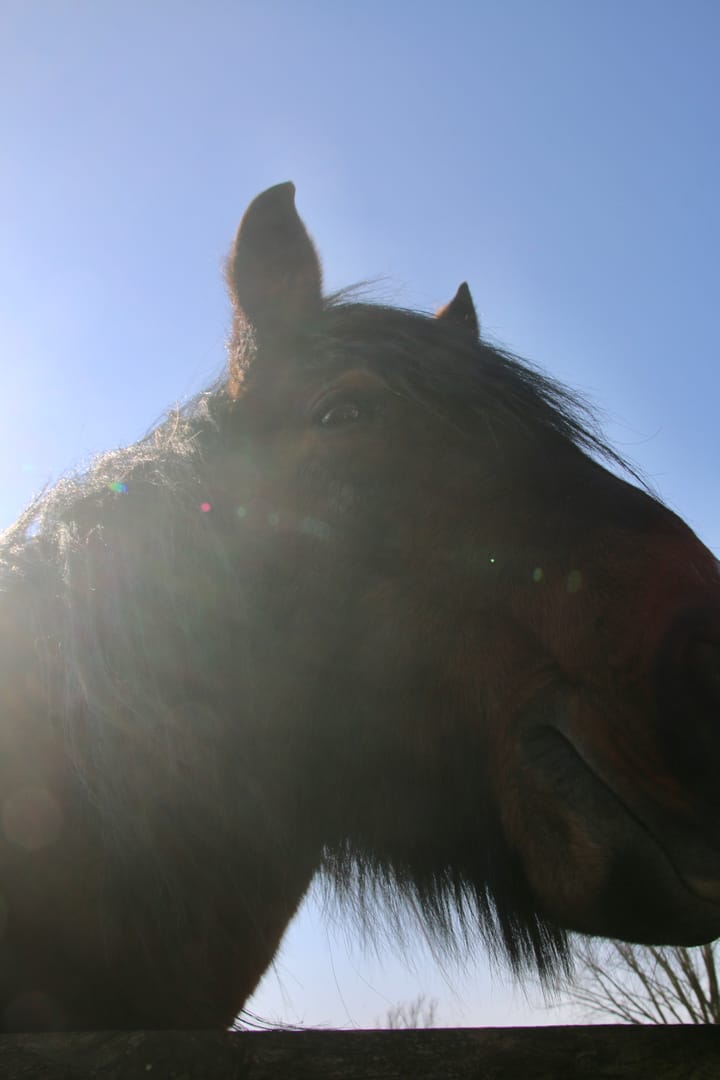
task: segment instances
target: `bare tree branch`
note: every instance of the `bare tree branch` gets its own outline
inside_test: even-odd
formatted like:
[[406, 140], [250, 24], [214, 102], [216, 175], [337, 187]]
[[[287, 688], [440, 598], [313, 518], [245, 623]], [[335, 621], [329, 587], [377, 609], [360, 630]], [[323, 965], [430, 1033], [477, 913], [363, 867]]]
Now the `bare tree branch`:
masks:
[[708, 986], [709, 990], [711, 1015], [713, 1019], [712, 1023], [720, 1023], [720, 995], [718, 987], [718, 982], [717, 971], [714, 960], [713, 945], [704, 945], [701, 950]]
[[436, 1026], [437, 1000], [433, 998], [426, 1000], [425, 995], [421, 994], [412, 1001], [393, 1006], [387, 1010], [384, 1023], [380, 1021], [376, 1021], [376, 1026], [393, 1030], [404, 1029], [430, 1028]]
[[720, 1024], [720, 992], [716, 953], [713, 944], [696, 949], [665, 948], [583, 940], [578, 944], [576, 976], [565, 984], [569, 1001], [607, 1017], [633, 1024]]

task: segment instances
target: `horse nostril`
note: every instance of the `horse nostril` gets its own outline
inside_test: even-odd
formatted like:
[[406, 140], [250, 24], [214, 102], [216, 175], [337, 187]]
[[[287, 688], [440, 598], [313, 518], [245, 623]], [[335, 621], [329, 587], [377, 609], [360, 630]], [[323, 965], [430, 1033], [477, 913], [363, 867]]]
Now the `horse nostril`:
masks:
[[686, 664], [692, 686], [699, 690], [708, 703], [714, 703], [720, 708], [720, 645], [706, 640], [693, 642], [688, 648], [686, 655]]
[[706, 764], [720, 753], [720, 617], [715, 604], [685, 613], [674, 622], [658, 660], [656, 689], [658, 709], [657, 733], [670, 771], [693, 789], [695, 795], [716, 822], [720, 813], [720, 791], [714, 771], [709, 771]]
[[717, 603], [687, 610], [675, 620], [668, 634], [658, 661], [657, 673], [661, 701], [669, 699], [700, 700], [706, 704], [713, 702], [720, 706], [720, 613]]

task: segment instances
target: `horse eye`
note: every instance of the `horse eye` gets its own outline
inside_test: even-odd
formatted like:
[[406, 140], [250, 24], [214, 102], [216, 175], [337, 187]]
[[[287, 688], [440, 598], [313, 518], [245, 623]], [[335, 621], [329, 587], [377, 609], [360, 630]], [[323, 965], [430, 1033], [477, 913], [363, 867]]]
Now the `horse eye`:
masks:
[[348, 401], [336, 405], [327, 410], [321, 417], [319, 423], [326, 428], [333, 428], [348, 424], [354, 423], [361, 419], [363, 414], [359, 405], [355, 402]]

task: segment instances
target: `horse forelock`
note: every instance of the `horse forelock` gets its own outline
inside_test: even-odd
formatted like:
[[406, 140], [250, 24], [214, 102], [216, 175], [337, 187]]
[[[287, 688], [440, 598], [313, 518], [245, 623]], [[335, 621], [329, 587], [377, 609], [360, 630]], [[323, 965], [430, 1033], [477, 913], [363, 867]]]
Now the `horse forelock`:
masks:
[[476, 433], [485, 434], [489, 428], [511, 428], [516, 435], [520, 426], [530, 438], [553, 438], [553, 451], [559, 456], [573, 448], [633, 478], [647, 489], [647, 483], [635, 465], [615, 449], [603, 435], [600, 414], [583, 395], [544, 373], [533, 364], [486, 339], [476, 340], [462, 326], [450, 325], [424, 312], [367, 301], [368, 285], [360, 284], [327, 297], [316, 327], [301, 338], [300, 351], [307, 353], [315, 365], [322, 355], [337, 367], [363, 365], [379, 374], [392, 388], [461, 429], [471, 439]]

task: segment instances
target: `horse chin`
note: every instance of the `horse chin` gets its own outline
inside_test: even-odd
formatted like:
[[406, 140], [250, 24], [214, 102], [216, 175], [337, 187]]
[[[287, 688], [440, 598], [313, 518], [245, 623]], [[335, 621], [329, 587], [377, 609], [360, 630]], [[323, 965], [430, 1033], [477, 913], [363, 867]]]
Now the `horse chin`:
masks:
[[[515, 819], [514, 840], [524, 853], [525, 871], [543, 916], [560, 925], [582, 933], [639, 943], [692, 946], [720, 937], [720, 851], [689, 832], [687, 845], [680, 843], [681, 830], [663, 829], [635, 806], [630, 807], [610, 782], [587, 762], [584, 755], [566, 734], [548, 724], [527, 729], [522, 739], [524, 767], [532, 781], [524, 811]], [[525, 831], [524, 840], [518, 840], [518, 827]]]

